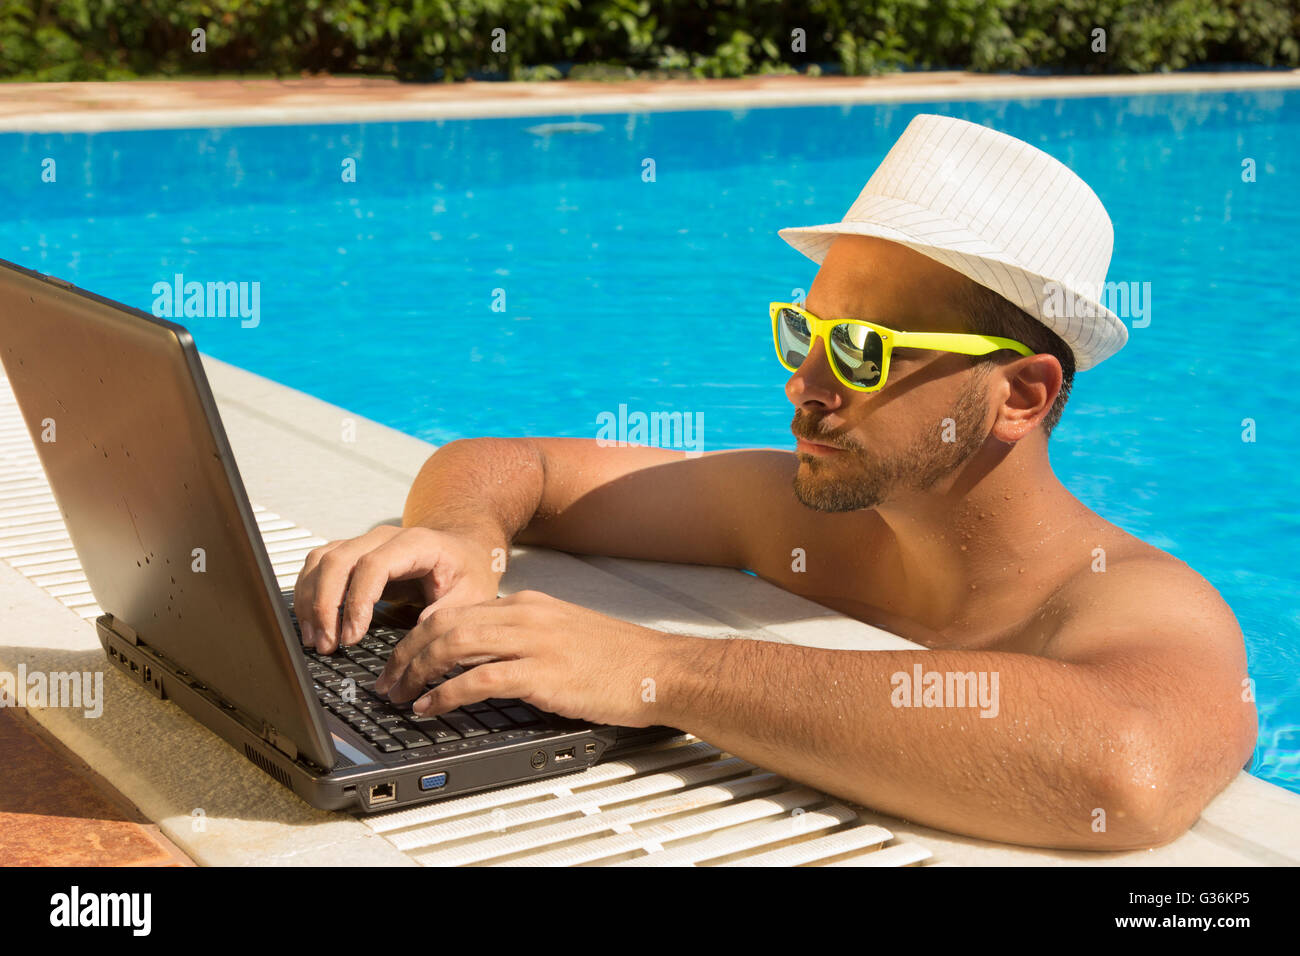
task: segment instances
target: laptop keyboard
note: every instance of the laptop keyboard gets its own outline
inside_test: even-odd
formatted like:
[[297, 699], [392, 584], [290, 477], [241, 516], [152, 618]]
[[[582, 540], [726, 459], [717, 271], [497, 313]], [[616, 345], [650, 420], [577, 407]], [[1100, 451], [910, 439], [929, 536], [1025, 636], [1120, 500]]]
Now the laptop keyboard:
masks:
[[[547, 715], [518, 700], [496, 699], [471, 704], [437, 716], [420, 716], [411, 709], [411, 702], [401, 704], [388, 701], [373, 692], [374, 683], [395, 647], [407, 631], [376, 625], [357, 644], [343, 647], [331, 655], [322, 654], [309, 647], [303, 647], [308, 671], [313, 680], [313, 690], [324, 707], [344, 721], [381, 753], [390, 754], [405, 751], [421, 751], [430, 755], [451, 753], [547, 733], [552, 729]], [[459, 666], [429, 686], [436, 686], [464, 671]], [[299, 630], [296, 615], [289, 610], [295, 631]]]

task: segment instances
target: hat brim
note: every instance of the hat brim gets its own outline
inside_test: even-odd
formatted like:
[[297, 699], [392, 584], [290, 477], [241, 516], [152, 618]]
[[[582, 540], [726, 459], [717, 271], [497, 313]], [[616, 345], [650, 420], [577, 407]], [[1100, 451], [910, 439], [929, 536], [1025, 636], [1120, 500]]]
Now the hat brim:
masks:
[[[854, 209], [854, 220], [813, 226], [784, 228], [778, 231], [782, 239], [820, 265], [836, 236], [847, 235], [876, 237], [907, 246], [993, 290], [1053, 330], [1073, 349], [1077, 371], [1087, 370], [1118, 351], [1127, 342], [1128, 331], [1123, 321], [1113, 312], [1063, 279], [1041, 276], [1022, 267], [1002, 250], [992, 248], [986, 241], [957, 224], [939, 221], [933, 213], [899, 200], [876, 196], [867, 202], [876, 209]], [[1073, 303], [1075, 314], [1055, 315], [1044, 310], [1049, 288], [1060, 289], [1062, 297]], [[925, 236], [897, 225], [900, 218], [914, 218], [919, 214], [924, 216]], [[856, 219], [858, 213], [868, 214]]]

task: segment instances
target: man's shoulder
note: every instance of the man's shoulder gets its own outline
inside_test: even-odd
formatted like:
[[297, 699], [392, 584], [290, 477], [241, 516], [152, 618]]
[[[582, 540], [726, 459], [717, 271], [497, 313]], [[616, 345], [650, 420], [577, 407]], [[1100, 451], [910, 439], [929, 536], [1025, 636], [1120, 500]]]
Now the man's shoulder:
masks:
[[1231, 608], [1208, 580], [1180, 559], [1112, 526], [1113, 534], [1097, 536], [1101, 542], [1064, 580], [1052, 600], [1059, 610], [1060, 628], [1044, 650], [1050, 657], [1112, 648], [1119, 644], [1125, 647], [1167, 645], [1175, 640], [1193, 646], [1219, 645], [1225, 650], [1241, 647], [1241, 632]]

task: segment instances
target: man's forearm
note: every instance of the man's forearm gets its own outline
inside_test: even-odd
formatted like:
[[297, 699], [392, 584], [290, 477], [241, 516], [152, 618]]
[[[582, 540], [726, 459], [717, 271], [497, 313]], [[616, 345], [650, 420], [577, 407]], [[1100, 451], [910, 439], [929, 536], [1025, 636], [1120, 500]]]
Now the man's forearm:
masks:
[[543, 494], [545, 482], [544, 461], [535, 446], [526, 440], [484, 438], [451, 442], [443, 446], [428, 459], [417, 476], [406, 500], [402, 521], [404, 527], [420, 526], [465, 534], [491, 547], [507, 547], [518, 532], [533, 518]]
[[[1157, 845], [1182, 831], [1167, 804], [1170, 782], [1153, 757], [1149, 727], [1140, 711], [1109, 699], [1104, 675], [1089, 667], [1020, 654], [970, 651], [836, 651], [749, 640], [709, 640], [675, 637], [668, 642], [658, 692], [659, 719], [763, 767], [876, 810], [946, 830], [1000, 841], [1045, 846], [1106, 849]], [[972, 674], [986, 696], [955, 707], [956, 679], [946, 697], [925, 674]], [[923, 673], [916, 688], [916, 664]]]

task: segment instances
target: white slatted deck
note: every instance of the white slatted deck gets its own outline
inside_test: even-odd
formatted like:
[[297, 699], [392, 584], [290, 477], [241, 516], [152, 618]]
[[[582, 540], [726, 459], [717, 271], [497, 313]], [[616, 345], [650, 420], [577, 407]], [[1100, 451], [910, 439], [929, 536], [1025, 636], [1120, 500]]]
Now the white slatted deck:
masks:
[[[646, 748], [582, 772], [360, 819], [362, 823], [416, 863], [427, 865], [627, 866], [766, 865], [906, 866], [930, 861], [933, 854], [918, 843], [896, 840], [889, 830], [862, 820], [858, 812], [818, 792], [759, 769], [690, 736]], [[48, 595], [88, 622], [100, 615], [6, 378], [0, 373], [0, 557]], [[254, 504], [257, 522], [281, 587], [292, 587], [306, 554], [324, 541], [275, 513]]]
[[930, 859], [932, 853], [918, 844], [896, 841], [891, 831], [862, 821], [857, 812], [813, 790], [757, 768], [689, 735], [604, 763], [583, 772], [376, 816], [363, 821], [424, 865], [635, 866], [756, 865], [910, 865]]

